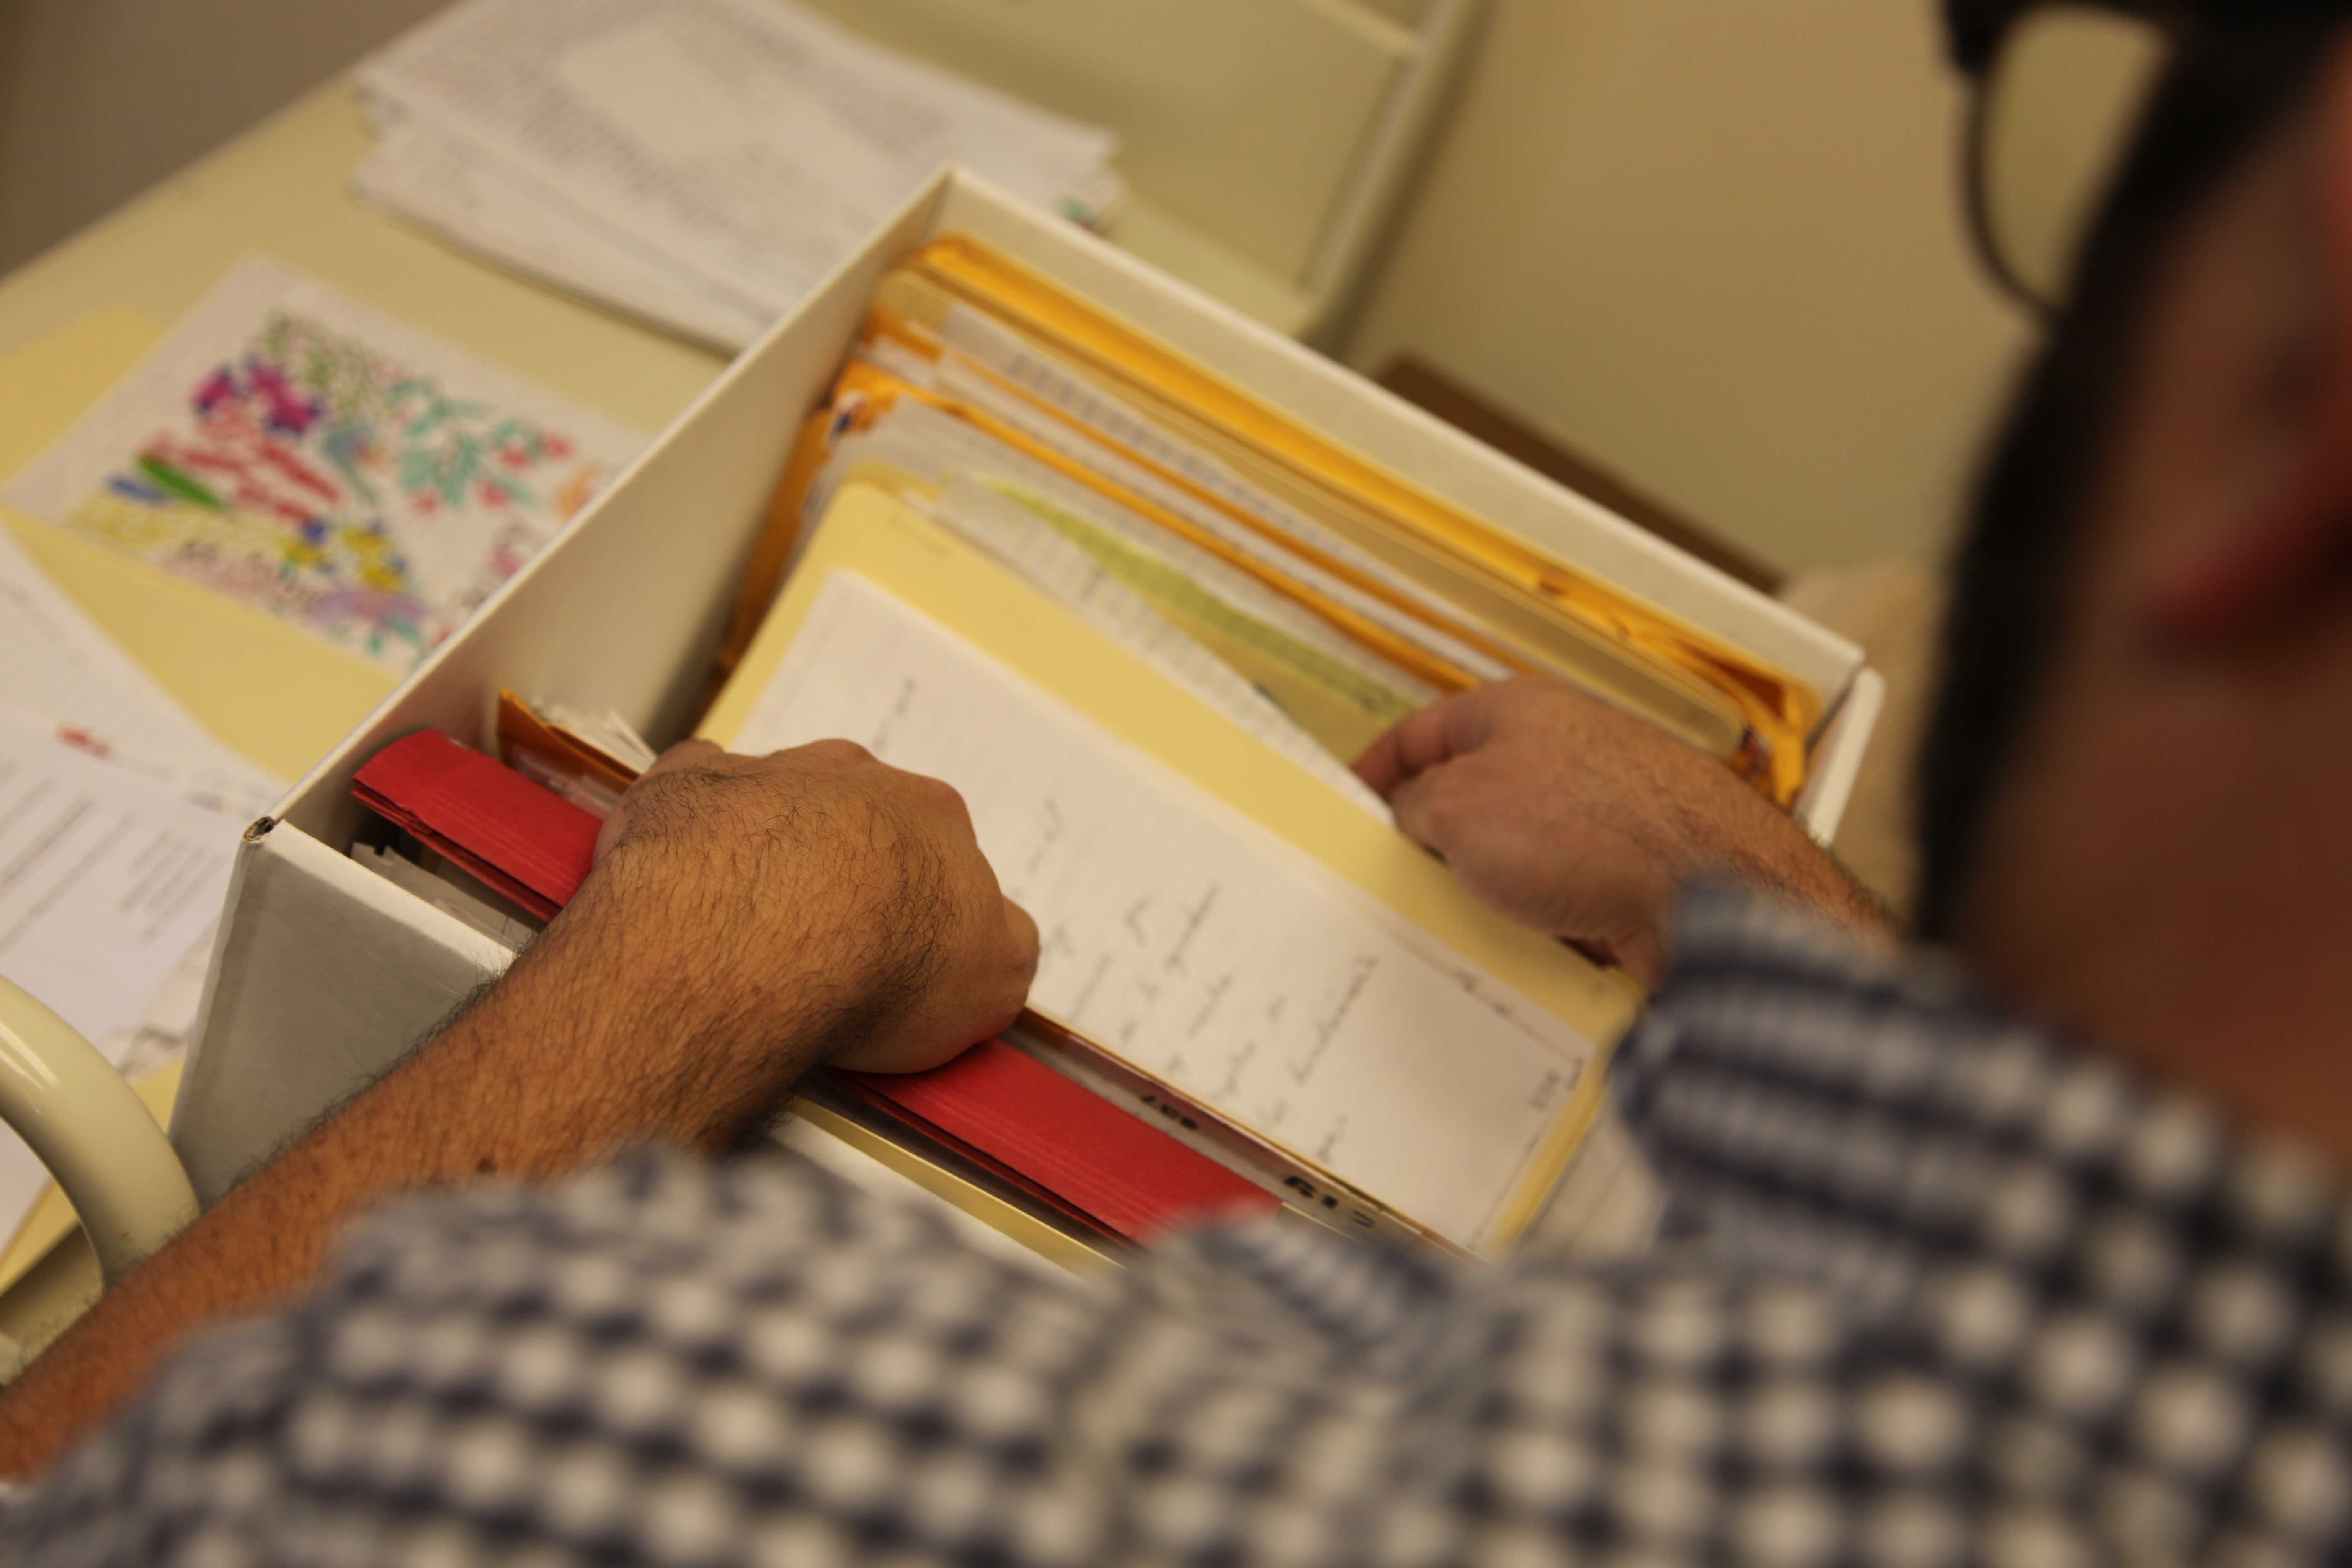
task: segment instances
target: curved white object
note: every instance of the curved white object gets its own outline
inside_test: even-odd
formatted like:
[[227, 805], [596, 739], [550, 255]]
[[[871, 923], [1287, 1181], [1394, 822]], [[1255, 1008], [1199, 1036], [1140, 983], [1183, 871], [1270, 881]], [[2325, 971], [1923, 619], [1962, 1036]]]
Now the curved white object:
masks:
[[0, 1120], [25, 1140], [70, 1199], [94, 1248], [106, 1283], [110, 1287], [197, 1215], [197, 1204], [186, 1173], [160, 1127], [118, 1072], [71, 1026], [16, 985], [0, 978]]

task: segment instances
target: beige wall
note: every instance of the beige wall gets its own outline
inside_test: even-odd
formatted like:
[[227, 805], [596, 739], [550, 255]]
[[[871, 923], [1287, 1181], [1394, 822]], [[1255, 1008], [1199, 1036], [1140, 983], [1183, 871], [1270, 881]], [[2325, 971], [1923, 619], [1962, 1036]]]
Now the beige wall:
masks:
[[1952, 174], [1958, 99], [1937, 58], [1932, 0], [1495, 0], [1457, 108], [1347, 348], [1350, 363], [1375, 374], [1393, 354], [1414, 352], [1514, 413], [1785, 568], [1895, 552], [1936, 557], [1979, 431], [2024, 339], [2021, 322], [1976, 277], [1957, 215]]
[[444, 5], [446, 0], [0, 0], [0, 268], [6, 268], [72, 232], [280, 106], [381, 41]]

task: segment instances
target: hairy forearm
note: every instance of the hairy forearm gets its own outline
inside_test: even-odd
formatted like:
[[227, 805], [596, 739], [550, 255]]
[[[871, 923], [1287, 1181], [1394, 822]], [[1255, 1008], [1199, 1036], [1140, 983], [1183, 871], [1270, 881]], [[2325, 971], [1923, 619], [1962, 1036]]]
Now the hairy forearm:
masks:
[[711, 1063], [744, 1056], [707, 1037], [735, 1011], [698, 1005], [663, 978], [684, 971], [674, 955], [607, 935], [583, 937], [558, 928], [477, 1006], [356, 1100], [254, 1174], [115, 1289], [0, 1394], [0, 1474], [22, 1475], [46, 1467], [142, 1384], [171, 1343], [194, 1328], [289, 1300], [314, 1281], [341, 1226], [356, 1213], [397, 1194], [490, 1178], [542, 1179], [575, 1171], [631, 1145], [656, 1141], [716, 1150], [738, 1136], [825, 1051], [824, 1029], [779, 1029], [739, 1082], [713, 1084]]
[[887, 767], [854, 743], [828, 741], [761, 758], [731, 757], [703, 742], [674, 747], [640, 778], [607, 823], [582, 891], [478, 1007], [242, 1185], [113, 1290], [0, 1395], [0, 1475], [44, 1468], [144, 1382], [171, 1341], [210, 1321], [283, 1302], [312, 1283], [341, 1226], [357, 1211], [396, 1194], [492, 1177], [523, 1181], [563, 1175], [633, 1145], [659, 1142], [717, 1152], [756, 1126], [806, 1072], [830, 1061], [885, 1073], [924, 1070], [1016, 1017], [1037, 964], [1035, 923], [1003, 898], [960, 798], [946, 785]]
[[1843, 926], [1859, 939], [1874, 943], [1895, 941], [1903, 935], [1902, 920], [1831, 851], [1816, 843], [1792, 822], [1786, 822], [1786, 830], [1746, 837], [1702, 862], [1701, 875], [1723, 875], [1765, 894], [1789, 901]]

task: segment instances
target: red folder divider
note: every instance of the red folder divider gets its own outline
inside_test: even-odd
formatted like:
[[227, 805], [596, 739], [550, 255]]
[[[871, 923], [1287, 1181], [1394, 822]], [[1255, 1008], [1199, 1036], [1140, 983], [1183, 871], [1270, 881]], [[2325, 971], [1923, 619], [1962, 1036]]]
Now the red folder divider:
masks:
[[919, 1075], [839, 1074], [1082, 1208], [1115, 1234], [1135, 1243], [1202, 1219], [1275, 1212], [1280, 1202], [1265, 1190], [999, 1039], [982, 1042], [943, 1067]]
[[494, 760], [436, 731], [423, 731], [386, 746], [356, 774], [353, 796], [484, 882], [542, 918], [551, 918], [574, 894], [589, 872], [601, 824], [595, 816]]
[[[938, 1068], [919, 1075], [836, 1074], [920, 1130], [940, 1134], [1065, 1202], [1129, 1242], [1212, 1216], [1273, 1212], [1281, 1205], [1270, 1193], [1001, 1040], [987, 1040]], [[524, 907], [551, 918], [586, 879], [601, 823], [593, 815], [438, 731], [425, 731], [388, 745], [358, 772], [354, 797]]]

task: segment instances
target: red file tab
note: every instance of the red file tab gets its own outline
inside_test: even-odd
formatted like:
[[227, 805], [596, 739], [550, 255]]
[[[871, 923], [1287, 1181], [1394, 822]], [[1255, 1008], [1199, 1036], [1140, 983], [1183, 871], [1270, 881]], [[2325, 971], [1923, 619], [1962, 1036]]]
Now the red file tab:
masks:
[[600, 819], [488, 756], [462, 745], [439, 731], [424, 731], [384, 747], [359, 771], [354, 784], [354, 797], [490, 887], [543, 918], [551, 918], [574, 894], [591, 868]]
[[1202, 1220], [1269, 1215], [1281, 1206], [1272, 1194], [1002, 1041], [990, 1039], [936, 1069], [910, 1076], [843, 1074], [871, 1092], [1082, 1208], [1115, 1234], [1135, 1243]]

